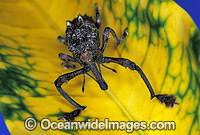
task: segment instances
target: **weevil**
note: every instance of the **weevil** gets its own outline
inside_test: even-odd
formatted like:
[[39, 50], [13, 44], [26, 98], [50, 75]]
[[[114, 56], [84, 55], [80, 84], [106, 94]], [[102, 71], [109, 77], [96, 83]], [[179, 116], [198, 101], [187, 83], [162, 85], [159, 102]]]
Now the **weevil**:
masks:
[[[116, 42], [117, 46], [128, 36], [128, 28], [125, 28], [121, 37], [122, 38], [118, 38], [115, 32], [112, 28], [108, 27], [105, 28], [102, 37], [102, 45], [100, 45], [99, 31], [101, 24], [99, 8], [95, 3], [95, 12], [96, 18], [95, 22], [90, 16], [80, 14], [75, 18], [71, 21], [66, 21], [67, 28], [65, 34], [66, 32], [66, 39], [58, 35], [58, 39], [62, 43], [66, 45], [73, 56], [61, 53], [59, 54], [59, 58], [63, 61], [66, 68], [75, 68], [76, 66], [70, 62], [75, 62], [79, 63], [82, 68], [70, 73], [64, 74], [58, 77], [55, 81], [55, 85], [60, 94], [70, 103], [78, 109], [68, 113], [63, 113], [59, 119], [63, 119], [67, 121], [74, 120], [75, 117], [79, 116], [80, 112], [88, 106], [83, 106], [79, 104], [68, 95], [61, 87], [63, 83], [66, 83], [75, 77], [79, 75], [83, 74], [84, 79], [82, 89], [84, 93], [85, 78], [85, 74], [89, 76], [99, 84], [100, 88], [105, 91], [109, 88], [101, 73], [100, 66], [102, 66], [113, 71], [113, 72], [117, 72], [116, 70], [111, 68], [104, 65], [104, 63], [115, 63], [120, 65], [124, 67], [128, 67], [131, 70], [136, 70], [140, 75], [147, 87], [150, 93], [152, 100], [155, 96], [161, 103], [165, 103], [166, 107], [172, 107], [177, 104], [175, 96], [171, 95], [163, 94], [156, 95], [150, 83], [141, 68], [132, 61], [128, 59], [124, 58], [104, 57], [103, 54], [108, 42], [109, 38], [110, 38], [109, 34], [111, 34]], [[90, 71], [92, 72], [93, 76], [88, 73]]]

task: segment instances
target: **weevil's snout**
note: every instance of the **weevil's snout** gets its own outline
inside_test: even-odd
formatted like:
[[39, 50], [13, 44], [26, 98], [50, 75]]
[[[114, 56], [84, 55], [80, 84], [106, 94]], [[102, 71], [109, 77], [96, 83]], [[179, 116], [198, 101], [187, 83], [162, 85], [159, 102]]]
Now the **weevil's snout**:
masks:
[[108, 88], [108, 84], [107, 86], [106, 82], [100, 82], [99, 84], [101, 89], [103, 90], [107, 90]]
[[90, 62], [92, 63], [89, 63], [90, 70], [91, 70], [94, 76], [94, 79], [99, 85], [102, 90], [107, 90], [108, 88], [108, 86], [102, 76], [100, 72], [97, 68], [96, 64], [94, 62]]

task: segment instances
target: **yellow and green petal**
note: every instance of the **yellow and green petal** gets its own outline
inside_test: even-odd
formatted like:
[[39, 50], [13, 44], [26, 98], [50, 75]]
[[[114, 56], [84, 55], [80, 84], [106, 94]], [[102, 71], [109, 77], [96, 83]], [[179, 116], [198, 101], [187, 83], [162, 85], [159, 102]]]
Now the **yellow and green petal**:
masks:
[[[99, 1], [79, 0], [75, 1], [65, 0], [42, 0], [14, 0], [10, 1], [2, 0], [0, 3], [0, 60], [0, 110], [11, 134], [115, 134], [125, 134], [126, 131], [104, 131], [52, 130], [45, 131], [40, 128], [39, 122], [44, 118], [48, 118], [52, 121], [57, 121], [57, 119], [62, 112], [69, 112], [76, 109], [62, 97], [56, 89], [53, 82], [62, 74], [75, 71], [71, 69], [64, 69], [58, 56], [59, 53], [65, 53], [71, 55], [67, 47], [57, 41], [57, 35], [65, 37], [66, 20], [71, 20], [76, 17], [79, 13], [88, 15], [94, 18], [95, 14], [94, 9], [94, 3], [97, 2], [100, 9], [101, 19], [102, 23], [100, 31], [100, 35], [102, 35], [104, 28], [108, 26], [114, 29], [119, 37], [122, 33], [124, 28], [128, 27], [129, 36], [117, 49], [112, 35], [103, 56], [122, 57], [127, 58], [133, 61], [141, 67], [152, 85], [156, 94], [175, 94], [179, 103], [175, 108], [167, 108], [155, 99], [150, 100], [150, 95], [144, 83], [138, 73], [114, 64], [106, 64], [119, 72], [116, 74], [106, 69], [102, 68], [102, 74], [108, 85], [109, 90], [105, 92], [100, 89], [97, 83], [90, 78], [86, 76], [85, 94], [81, 90], [83, 80], [83, 76], [76, 77], [63, 87], [79, 104], [88, 106], [76, 120], [80, 121], [97, 118], [101, 121], [108, 117], [110, 121], [145, 121], [149, 123], [152, 121], [176, 121], [176, 130], [164, 131], [154, 130], [144, 130], [133, 131], [133, 134], [151, 135], [170, 134], [192, 135], [200, 133], [200, 109], [199, 107], [200, 97], [199, 93], [200, 89], [200, 54], [199, 56], [200, 33], [194, 22], [188, 14], [172, 0], [117, 0], [113, 1], [109, 0]], [[29, 117], [33, 117], [38, 121], [37, 128], [33, 131], [26, 130], [24, 126], [24, 120]]]

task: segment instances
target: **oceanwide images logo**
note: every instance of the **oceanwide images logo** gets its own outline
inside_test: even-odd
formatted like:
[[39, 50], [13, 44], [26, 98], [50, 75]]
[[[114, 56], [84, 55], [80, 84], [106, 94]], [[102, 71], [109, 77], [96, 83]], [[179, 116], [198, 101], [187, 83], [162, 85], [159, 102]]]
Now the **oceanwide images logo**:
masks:
[[148, 124], [144, 121], [139, 122], [137, 121], [126, 121], [128, 122], [122, 121], [109, 121], [109, 119], [107, 118], [103, 120], [105, 121], [99, 121], [99, 119], [95, 119], [93, 122], [90, 118], [86, 121], [81, 121], [65, 122], [61, 121], [55, 122], [57, 121], [51, 121], [50, 119], [46, 118], [42, 119], [40, 123], [40, 124], [33, 118], [30, 117], [25, 120], [24, 125], [27, 130], [32, 131], [36, 129], [38, 124], [42, 130], [46, 130], [46, 131], [50, 129], [55, 130], [122, 130], [128, 132], [126, 133], [131, 133], [135, 130], [175, 130], [176, 128], [176, 123], [173, 121], [153, 121]]

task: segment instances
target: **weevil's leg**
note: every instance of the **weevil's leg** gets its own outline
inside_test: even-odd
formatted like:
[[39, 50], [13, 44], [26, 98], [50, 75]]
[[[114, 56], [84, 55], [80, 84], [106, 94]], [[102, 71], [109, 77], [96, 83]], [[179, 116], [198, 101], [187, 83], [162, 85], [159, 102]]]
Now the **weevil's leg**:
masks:
[[86, 106], [82, 106], [75, 101], [62, 89], [61, 85], [65, 82], [67, 83], [69, 81], [78, 75], [83, 74], [84, 74], [84, 73], [89, 71], [89, 69], [83, 68], [78, 70], [77, 70], [73, 72], [62, 75], [57, 78], [54, 83], [57, 89], [62, 96], [70, 103], [75, 107], [79, 109], [79, 110], [83, 110], [87, 107]]
[[84, 93], [85, 79], [85, 74], [83, 74], [83, 77], [84, 81], [83, 79], [82, 91]]
[[114, 30], [109, 27], [106, 27], [104, 30], [102, 44], [101, 50], [102, 52], [103, 53], [105, 49], [108, 42], [110, 35], [109, 37], [109, 33], [111, 33], [114, 39], [115, 40], [117, 45], [119, 45], [128, 35], [128, 31], [127, 33], [128, 28], [125, 28], [122, 35], [120, 39], [117, 38], [119, 37], [117, 37], [115, 32], [114, 31]]
[[68, 44], [65, 38], [64, 38], [60, 36], [58, 36], [57, 39], [62, 43], [68, 46]]
[[[74, 58], [68, 55], [60, 53], [59, 56], [59, 58], [63, 61], [65, 62], [61, 64], [65, 66], [63, 67], [70, 68], [76, 68], [76, 66], [70, 63], [69, 62], [69, 61], [74, 62], [76, 62]], [[58, 40], [62, 43], [66, 45], [68, 45], [68, 44], [66, 40], [67, 39], [65, 39], [60, 36], [58, 36]]]
[[155, 95], [155, 94], [148, 80], [145, 75], [139, 67], [133, 62], [127, 59], [121, 58], [120, 58], [104, 57], [103, 60], [104, 63], [109, 63], [111, 62], [116, 63], [124, 67], [127, 67], [131, 69], [132, 70], [137, 70], [138, 72], [141, 76], [148, 88], [150, 92], [151, 96], [152, 99]]
[[78, 75], [83, 74], [86, 72], [84, 68], [77, 70], [73, 72], [62, 75], [57, 78], [54, 83], [55, 83], [55, 85], [57, 89], [63, 97], [75, 107], [79, 109], [79, 110], [83, 110], [87, 107], [86, 106], [82, 106], [80, 105], [69, 96], [61, 87], [61, 86], [65, 81], [66, 83]]
[[63, 64], [66, 68], [76, 68], [76, 66], [68, 62], [76, 62], [76, 60], [72, 57], [66, 54], [60, 53], [59, 54], [59, 58], [63, 61], [65, 62], [61, 64]]
[[65, 121], [73, 121], [75, 118], [76, 117], [80, 115], [81, 111], [82, 110], [77, 109], [71, 112], [66, 112], [61, 115], [58, 119], [58, 120], [63, 119]]
[[117, 73], [117, 71], [116, 70], [106, 66], [104, 64], [100, 64], [103, 66], [108, 69], [113, 71], [113, 72]]
[[97, 8], [97, 3], [95, 3], [95, 8], [96, 22], [96, 27], [99, 29], [101, 25], [100, 14], [99, 10], [100, 10], [98, 6]]
[[116, 63], [124, 67], [127, 67], [132, 70], [136, 70], [138, 72], [145, 83], [147, 87], [148, 88], [151, 95], [151, 99], [153, 99], [155, 96], [161, 103], [165, 103], [165, 104], [168, 108], [169, 106], [172, 107], [175, 105], [173, 104], [179, 104], [177, 103], [176, 102], [176, 98], [172, 95], [165, 95], [167, 94], [159, 95], [155, 95], [154, 91], [151, 85], [146, 76], [143, 72], [140, 67], [133, 62], [127, 59], [123, 58], [116, 58], [108, 57], [104, 57], [103, 59], [103, 63], [109, 63], [111, 62]]

